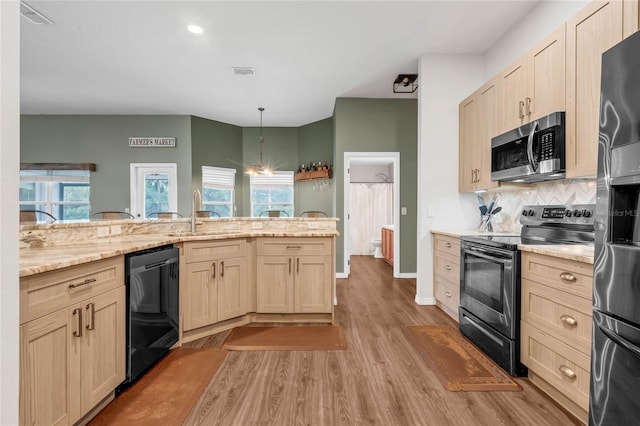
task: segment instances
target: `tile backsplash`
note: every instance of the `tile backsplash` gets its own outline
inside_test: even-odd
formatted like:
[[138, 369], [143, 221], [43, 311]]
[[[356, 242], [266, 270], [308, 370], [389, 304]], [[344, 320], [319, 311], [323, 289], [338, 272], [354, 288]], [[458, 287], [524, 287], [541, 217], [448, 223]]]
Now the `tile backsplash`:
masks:
[[520, 226], [519, 218], [524, 205], [561, 204], [596, 204], [596, 180], [582, 180], [564, 180], [545, 182], [535, 184], [512, 186], [499, 189], [483, 194], [487, 206], [493, 197], [497, 195], [496, 204], [504, 209], [492, 219], [494, 231], [499, 232], [520, 232]]

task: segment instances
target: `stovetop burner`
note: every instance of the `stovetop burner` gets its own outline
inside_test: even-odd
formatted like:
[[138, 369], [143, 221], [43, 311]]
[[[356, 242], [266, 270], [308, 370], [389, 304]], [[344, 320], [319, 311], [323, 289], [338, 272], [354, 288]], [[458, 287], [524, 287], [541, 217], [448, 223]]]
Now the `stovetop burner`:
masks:
[[520, 216], [522, 227], [520, 236], [475, 235], [461, 236], [461, 240], [473, 242], [512, 251], [517, 250], [518, 245], [523, 244], [542, 245], [593, 244], [594, 238], [594, 220], [593, 213], [595, 205], [582, 205], [551, 205], [525, 206]]

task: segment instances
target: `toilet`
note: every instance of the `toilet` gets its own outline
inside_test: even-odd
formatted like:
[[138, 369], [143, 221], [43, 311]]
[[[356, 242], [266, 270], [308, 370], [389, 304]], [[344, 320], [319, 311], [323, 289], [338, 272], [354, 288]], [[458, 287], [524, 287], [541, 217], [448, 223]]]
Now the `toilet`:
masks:
[[381, 242], [382, 242], [380, 238], [372, 238], [370, 242], [371, 244], [374, 248], [374, 258], [383, 258], [381, 248]]

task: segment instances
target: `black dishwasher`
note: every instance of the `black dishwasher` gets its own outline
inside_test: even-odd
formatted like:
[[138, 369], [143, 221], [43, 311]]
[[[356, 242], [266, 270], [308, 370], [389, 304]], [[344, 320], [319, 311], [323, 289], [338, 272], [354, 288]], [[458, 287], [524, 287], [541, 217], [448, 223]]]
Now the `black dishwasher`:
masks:
[[126, 326], [127, 330], [126, 379], [118, 388], [118, 392], [128, 386], [157, 361], [164, 356], [178, 340], [179, 334], [179, 249], [168, 245], [125, 255], [127, 311]]

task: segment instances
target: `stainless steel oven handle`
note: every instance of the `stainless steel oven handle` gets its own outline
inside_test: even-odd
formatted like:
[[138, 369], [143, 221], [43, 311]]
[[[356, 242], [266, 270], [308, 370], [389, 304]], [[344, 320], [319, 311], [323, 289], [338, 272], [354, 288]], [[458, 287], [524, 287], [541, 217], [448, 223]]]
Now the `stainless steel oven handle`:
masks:
[[504, 263], [511, 262], [513, 259], [507, 255], [502, 256], [498, 257], [499, 256], [493, 256], [486, 254], [486, 252], [471, 248], [467, 248], [465, 247], [464, 251], [473, 255], [474, 256], [487, 260], [501, 262], [499, 263]]

